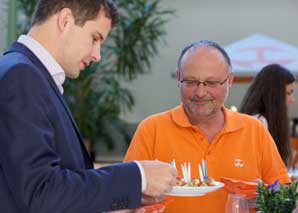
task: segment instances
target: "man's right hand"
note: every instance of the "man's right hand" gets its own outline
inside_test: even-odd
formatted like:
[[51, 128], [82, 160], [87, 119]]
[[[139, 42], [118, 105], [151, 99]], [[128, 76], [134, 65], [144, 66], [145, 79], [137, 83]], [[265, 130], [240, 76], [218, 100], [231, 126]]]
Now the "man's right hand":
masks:
[[158, 197], [162, 195], [167, 192], [169, 192], [176, 183], [177, 170], [168, 163], [166, 163], [155, 160], [156, 161], [138, 161], [142, 166], [143, 167], [147, 183], [146, 188], [146, 190], [142, 193], [149, 196]]

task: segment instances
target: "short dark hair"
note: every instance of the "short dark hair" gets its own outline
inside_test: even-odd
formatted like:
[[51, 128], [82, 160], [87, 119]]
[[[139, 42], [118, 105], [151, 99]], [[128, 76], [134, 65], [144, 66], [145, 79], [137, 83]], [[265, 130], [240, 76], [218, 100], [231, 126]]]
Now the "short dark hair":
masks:
[[212, 47], [219, 51], [223, 56], [227, 64], [230, 68], [232, 68], [231, 61], [228, 55], [224, 49], [217, 43], [213, 41], [206, 40], [202, 40], [200, 41], [196, 41], [188, 45], [182, 50], [178, 60], [177, 66], [178, 64], [178, 69], [180, 69], [182, 60], [184, 55], [192, 48], [195, 47]]
[[76, 25], [83, 26], [86, 21], [95, 19], [102, 8], [105, 12], [107, 17], [111, 19], [113, 27], [118, 21], [118, 12], [116, 7], [113, 1], [109, 0], [38, 0], [35, 9], [33, 16], [31, 25], [37, 25], [41, 24], [47, 20], [48, 18], [62, 10], [64, 8], [68, 8], [72, 10]]

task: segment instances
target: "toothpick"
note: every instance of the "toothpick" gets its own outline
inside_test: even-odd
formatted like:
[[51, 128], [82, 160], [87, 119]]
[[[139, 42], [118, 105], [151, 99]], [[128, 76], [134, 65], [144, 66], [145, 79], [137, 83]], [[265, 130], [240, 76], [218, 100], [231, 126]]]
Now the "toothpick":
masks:
[[205, 177], [205, 168], [204, 159], [202, 159], [202, 165], [203, 169], [202, 167], [203, 171], [203, 177]]
[[186, 178], [186, 182], [189, 182], [188, 177], [188, 173], [187, 164], [188, 163], [184, 162], [184, 166]]
[[204, 180], [201, 167], [199, 163], [198, 165], [199, 173], [201, 182], [205, 181]]
[[203, 158], [202, 163], [203, 163], [202, 167], [203, 165], [203, 169], [204, 179], [208, 179], [207, 169], [206, 162]]
[[176, 168], [176, 163], [174, 158], [172, 162], [173, 162], [173, 167]]
[[181, 164], [181, 167], [184, 181], [188, 182], [187, 181], [186, 179], [187, 177], [186, 176], [185, 169], [183, 164]]
[[190, 162], [188, 162], [188, 179], [190, 183], [191, 181], [191, 169]]

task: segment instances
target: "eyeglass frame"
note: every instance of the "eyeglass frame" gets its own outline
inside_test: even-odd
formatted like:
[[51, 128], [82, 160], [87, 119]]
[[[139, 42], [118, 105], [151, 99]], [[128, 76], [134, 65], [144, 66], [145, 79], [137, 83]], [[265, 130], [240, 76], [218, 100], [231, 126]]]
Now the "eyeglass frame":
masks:
[[228, 72], [226, 78], [222, 81], [207, 81], [209, 80], [205, 81], [193, 80], [183, 79], [178, 81], [182, 84], [185, 82], [187, 82], [191, 84], [192, 85], [185, 86], [189, 88], [195, 87], [199, 87], [200, 84], [204, 84], [202, 85], [209, 88], [216, 88], [216, 87], [224, 84], [228, 80], [230, 76], [230, 72]]

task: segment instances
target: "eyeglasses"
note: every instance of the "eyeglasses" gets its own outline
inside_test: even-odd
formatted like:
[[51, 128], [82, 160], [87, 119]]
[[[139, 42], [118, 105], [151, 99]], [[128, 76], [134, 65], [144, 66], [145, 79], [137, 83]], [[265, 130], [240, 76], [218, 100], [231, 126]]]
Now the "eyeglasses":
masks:
[[214, 88], [220, 85], [222, 85], [227, 81], [229, 77], [229, 72], [226, 77], [223, 81], [211, 81], [207, 80], [207, 81], [189, 80], [185, 79], [178, 81], [181, 83], [186, 87], [193, 88], [193, 87], [197, 87], [201, 84], [202, 84], [207, 87], [212, 88]]

